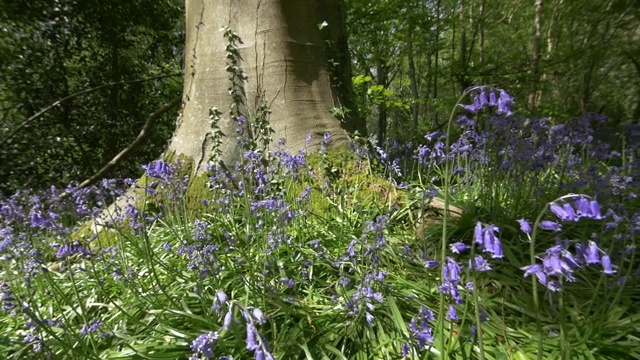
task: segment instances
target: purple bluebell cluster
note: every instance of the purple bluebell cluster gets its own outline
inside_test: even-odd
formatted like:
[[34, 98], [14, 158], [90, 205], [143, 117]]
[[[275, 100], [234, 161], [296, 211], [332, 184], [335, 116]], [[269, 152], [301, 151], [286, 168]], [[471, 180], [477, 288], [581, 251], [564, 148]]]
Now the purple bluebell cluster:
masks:
[[[410, 320], [408, 326], [412, 336], [412, 340], [414, 341], [419, 351], [425, 351], [434, 341], [433, 329], [430, 324], [434, 322], [436, 318], [434, 313], [430, 310], [423, 306], [421, 306], [417, 315]], [[401, 352], [402, 356], [408, 356], [410, 353], [410, 344], [404, 342]]]
[[380, 268], [380, 258], [387, 243], [385, 233], [389, 220], [389, 216], [381, 215], [376, 217], [374, 221], [367, 221], [361, 238], [350, 242], [345, 254], [335, 263], [344, 264], [363, 265], [367, 267], [368, 271], [363, 278], [358, 277], [352, 282], [352, 275], [348, 273], [342, 275], [339, 283], [345, 292], [350, 286], [355, 286], [355, 292], [343, 301], [342, 305], [348, 316], [353, 318], [361, 315], [369, 326], [373, 326], [375, 309], [376, 305], [382, 303], [384, 299], [382, 291], [388, 273]]
[[[265, 314], [259, 308], [253, 307], [245, 307], [236, 302], [229, 299], [225, 292], [221, 290], [216, 290], [215, 295], [214, 304], [211, 309], [219, 315], [224, 312], [223, 322], [221, 328], [217, 331], [201, 333], [191, 344], [191, 349], [193, 353], [190, 359], [210, 359], [215, 357], [214, 352], [216, 346], [219, 341], [229, 333], [236, 333], [235, 331], [231, 331], [233, 327], [240, 326], [240, 322], [234, 322], [233, 315], [234, 308], [238, 309], [244, 322], [245, 332], [245, 339], [246, 349], [252, 352], [256, 360], [272, 360], [274, 359], [269, 346], [266, 340], [258, 331], [258, 327], [266, 324], [268, 320]], [[232, 358], [224, 356], [219, 359], [226, 358]]]
[[87, 335], [93, 333], [97, 331], [102, 327], [103, 323], [101, 319], [98, 319], [94, 320], [89, 323], [82, 325], [81, 329], [80, 330], [80, 334], [85, 335]]
[[[543, 262], [527, 265], [521, 268], [524, 272], [524, 277], [535, 276], [539, 283], [545, 286], [552, 292], [557, 292], [562, 290], [564, 282], [576, 282], [575, 271], [587, 265], [601, 265], [603, 274], [613, 275], [617, 272], [611, 263], [610, 256], [599, 247], [595, 241], [590, 241], [586, 244], [579, 242], [558, 241], [558, 244], [547, 249], [544, 254], [538, 257]], [[560, 222], [545, 220], [540, 221], [538, 225], [542, 230], [558, 232], [562, 230], [561, 222], [570, 223], [584, 219], [603, 220], [599, 203], [595, 200], [591, 199], [584, 195], [568, 195], [557, 201], [549, 204], [550, 211], [557, 217]], [[519, 219], [519, 223], [522, 231], [533, 241], [531, 224], [526, 219]], [[573, 242], [574, 253], [570, 252], [570, 246]]]
[[509, 116], [513, 115], [511, 108], [514, 103], [513, 99], [506, 91], [499, 89], [497, 90], [500, 95], [496, 95], [496, 90], [482, 87], [475, 87], [470, 90], [477, 93], [473, 98], [473, 103], [468, 105], [464, 104], [459, 106], [472, 113], [477, 113], [486, 108], [493, 107], [497, 107], [497, 114], [502, 115]]

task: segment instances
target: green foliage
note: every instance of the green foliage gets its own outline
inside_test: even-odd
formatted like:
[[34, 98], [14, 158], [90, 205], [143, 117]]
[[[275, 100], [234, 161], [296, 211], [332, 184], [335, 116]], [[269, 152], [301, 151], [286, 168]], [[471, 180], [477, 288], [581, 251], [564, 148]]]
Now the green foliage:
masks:
[[[415, 140], [411, 135], [438, 129], [445, 122], [453, 97], [474, 84], [491, 84], [506, 88], [520, 101], [520, 113], [552, 117], [558, 120], [593, 112], [606, 115], [609, 119], [608, 130], [618, 131], [616, 126], [635, 121], [640, 115], [638, 92], [640, 64], [638, 42], [632, 39], [638, 26], [638, 5], [630, 1], [593, 1], [586, 5], [558, 0], [544, 2], [541, 15], [540, 63], [538, 76], [533, 75], [535, 3], [517, 0], [501, 3], [486, 1], [461, 1], [385, 0], [381, 1], [347, 0], [347, 23], [356, 83], [369, 77], [379, 93], [392, 90], [394, 101], [412, 106], [412, 112], [401, 106], [387, 111], [386, 140], [408, 141]], [[379, 102], [371, 102], [365, 91], [357, 94], [358, 107], [372, 129], [378, 130]]]
[[[0, 192], [9, 194], [20, 188], [45, 188], [53, 184], [61, 186], [72, 181], [81, 181], [93, 174], [130, 143], [140, 131], [145, 118], [182, 89], [176, 78], [180, 76], [181, 28], [181, 5], [174, 1], [119, 2], [107, 1], [59, 2], [54, 6], [44, 1], [16, 1], [0, 4], [0, 25], [4, 30], [0, 46], [0, 62], [6, 64], [0, 77], [0, 105], [3, 115], [0, 125]], [[111, 177], [130, 177], [139, 175], [139, 165], [159, 156], [172, 132], [175, 116], [165, 116], [152, 127], [145, 141], [127, 158], [122, 161], [107, 175]], [[172, 72], [176, 77], [126, 84], [117, 84], [64, 101], [17, 130], [20, 123], [53, 102], [87, 89], [110, 83], [155, 77]]]
[[[67, 257], [45, 264], [50, 270], [29, 275], [29, 282], [22, 281], [24, 268], [4, 259], [2, 272], [3, 290], [11, 289], [13, 298], [28, 304], [25, 316], [41, 322], [32, 332], [42, 340], [43, 350], [56, 358], [160, 358], [187, 359], [192, 352], [190, 346], [200, 334], [217, 331], [220, 337], [214, 351], [216, 356], [231, 355], [239, 359], [252, 357], [246, 343], [246, 322], [253, 307], [262, 310], [269, 322], [256, 327], [276, 358], [396, 359], [405, 343], [411, 343], [408, 358], [433, 358], [446, 346], [450, 358], [478, 358], [478, 345], [468, 327], [475, 322], [473, 306], [480, 304], [490, 319], [482, 324], [482, 348], [486, 359], [535, 359], [537, 330], [527, 281], [517, 276], [509, 255], [521, 247], [516, 233], [501, 232], [508, 260], [495, 262], [495, 272], [473, 276], [478, 299], [471, 301], [471, 293], [459, 310], [460, 322], [449, 322], [433, 336], [447, 338], [446, 343], [421, 351], [412, 341], [411, 318], [418, 318], [424, 306], [438, 314], [440, 269], [427, 267], [421, 262], [437, 258], [439, 219], [434, 219], [435, 236], [415, 237], [415, 224], [409, 221], [414, 195], [428, 190], [417, 186], [410, 190], [397, 189], [377, 174], [372, 160], [342, 149], [322, 151], [307, 157], [306, 166], [293, 174], [280, 158], [270, 158], [270, 165], [280, 170], [269, 173], [267, 187], [256, 193], [257, 182], [240, 193], [233, 183], [249, 184], [250, 173], [237, 175], [235, 180], [213, 173], [219, 180], [209, 180], [207, 192], [201, 184], [206, 176], [192, 182], [194, 189], [177, 186], [192, 169], [187, 162], [167, 183], [148, 175], [139, 185], [154, 183], [154, 201], [141, 208], [138, 222], [128, 215], [114, 224], [110, 243], [94, 242], [92, 257]], [[564, 337], [546, 337], [546, 332], [558, 329], [547, 311], [542, 311], [544, 358], [559, 358], [569, 345], [572, 357], [614, 359], [627, 354], [636, 359], [639, 355], [633, 340], [640, 330], [630, 299], [638, 295], [635, 287], [611, 288], [600, 274], [593, 272], [582, 275], [578, 288], [568, 288], [563, 300], [567, 318]], [[6, 359], [19, 358], [34, 351], [38, 342], [22, 342], [27, 335], [24, 316], [0, 316], [1, 353]], [[27, 233], [33, 247], [53, 258], [52, 241], [67, 245], [70, 241], [53, 231], [45, 234]], [[475, 220], [453, 219], [447, 242], [468, 241]], [[82, 327], [101, 319], [97, 332], [82, 333]], [[228, 311], [234, 319], [229, 328], [222, 327]], [[282, 202], [272, 208], [265, 205], [271, 198]], [[61, 321], [64, 327], [45, 325], [45, 321]], [[370, 291], [380, 295], [380, 301], [367, 297]], [[184, 212], [199, 203], [200, 212]], [[473, 214], [472, 208], [465, 209], [465, 215]], [[141, 220], [149, 217], [158, 219], [152, 222]], [[222, 302], [219, 291], [226, 293]], [[384, 280], [370, 280], [379, 275]]]

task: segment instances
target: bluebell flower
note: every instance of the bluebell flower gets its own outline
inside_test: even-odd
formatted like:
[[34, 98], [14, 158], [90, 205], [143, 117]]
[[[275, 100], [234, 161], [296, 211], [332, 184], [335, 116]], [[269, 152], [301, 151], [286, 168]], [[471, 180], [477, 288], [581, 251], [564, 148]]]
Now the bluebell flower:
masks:
[[493, 243], [493, 248], [489, 252], [491, 253], [491, 257], [494, 258], [503, 258], [503, 251], [502, 244], [500, 239], [496, 237]]
[[591, 200], [590, 203], [591, 214], [590, 214], [592, 219], [599, 220], [603, 219], [599, 203], [595, 200]]
[[445, 281], [457, 283], [460, 279], [460, 275], [461, 267], [453, 258], [447, 256], [447, 262], [443, 270], [443, 276]]
[[262, 311], [258, 308], [253, 307], [248, 309], [250, 310], [252, 316], [255, 320], [258, 325], [262, 325], [266, 323], [268, 319], [267, 318]]
[[0, 253], [4, 252], [4, 251], [12, 245], [14, 240], [13, 237], [13, 228], [9, 226], [5, 227], [0, 227]]
[[0, 302], [2, 306], [2, 310], [7, 311], [11, 311], [17, 307], [13, 293], [10, 287], [7, 283], [0, 282]]
[[557, 232], [562, 230], [562, 226], [559, 223], [547, 220], [544, 220], [539, 223], [539, 227], [544, 230], [548, 230]]
[[549, 275], [560, 275], [564, 274], [566, 266], [563, 263], [561, 256], [562, 254], [562, 248], [559, 246], [553, 246], [546, 251], [546, 255], [543, 259], [543, 265], [545, 273]]
[[288, 288], [291, 289], [295, 287], [295, 283], [292, 279], [288, 278], [281, 278], [280, 281], [283, 284]]
[[74, 241], [74, 242], [60, 246], [56, 253], [56, 257], [59, 259], [66, 259], [74, 255], [77, 255], [81, 257], [88, 257], [92, 256], [92, 254], [88, 247], [84, 244], [83, 244], [78, 241]]
[[570, 204], [566, 203], [562, 205], [554, 203], [550, 204], [550, 209], [561, 221], [577, 221], [579, 218]]
[[555, 280], [551, 280], [547, 282], [546, 287], [553, 292], [558, 292], [562, 290], [562, 285], [559, 281]]
[[151, 177], [163, 180], [167, 182], [170, 180], [175, 170], [173, 166], [161, 160], [157, 160], [149, 164], [141, 166], [149, 177]]
[[603, 265], [603, 270], [602, 272], [609, 275], [614, 274], [617, 272], [613, 267], [611, 263], [611, 260], [609, 256], [610, 255], [604, 254], [601, 259], [602, 267]]
[[420, 317], [425, 321], [430, 322], [432, 322], [436, 320], [436, 318], [434, 312], [423, 305], [421, 305], [419, 312]]
[[260, 349], [256, 349], [254, 353], [255, 359], [256, 360], [266, 360], [264, 352], [259, 348]]
[[220, 311], [223, 305], [226, 304], [227, 299], [228, 299], [226, 294], [221, 290], [216, 290], [214, 301], [211, 309], [217, 313], [220, 313]]
[[483, 89], [480, 93], [478, 99], [479, 99], [478, 101], [481, 108], [491, 105], [487, 98], [486, 91]]
[[365, 319], [367, 323], [369, 326], [373, 326], [374, 322], [374, 317], [371, 313], [367, 312], [365, 312]]
[[31, 344], [34, 352], [39, 353], [43, 348], [44, 343], [43, 345], [42, 338], [38, 335], [34, 335], [33, 333], [29, 333], [24, 337], [23, 342]]
[[427, 328], [421, 330], [414, 334], [414, 338], [415, 338], [419, 348], [423, 351], [426, 347], [428, 343], [429, 344], [433, 343], [434, 338], [433, 337], [433, 333], [431, 328]]
[[483, 230], [481, 222], [478, 221], [474, 228], [474, 240], [476, 244], [483, 244], [484, 242]]
[[231, 327], [233, 319], [233, 315], [231, 310], [230, 310], [226, 312], [225, 316], [224, 316], [222, 329], [226, 331], [231, 329]]
[[435, 260], [426, 260], [424, 261], [423, 262], [423, 266], [428, 269], [432, 269], [437, 267], [438, 266], [438, 262]]
[[478, 255], [473, 259], [469, 259], [469, 269], [473, 271], [473, 270], [477, 271], [482, 272], [490, 271], [492, 269], [490, 265], [482, 256]]
[[546, 286], [547, 284], [547, 278], [545, 273], [543, 270], [542, 266], [539, 264], [531, 264], [533, 265], [528, 265], [521, 268], [521, 270], [525, 271], [524, 275], [525, 279], [531, 275], [535, 275], [540, 283]]
[[220, 335], [216, 332], [207, 332], [209, 333], [204, 333], [199, 336], [192, 342], [191, 347], [192, 351], [209, 359], [214, 358], [214, 353], [213, 351]]
[[498, 101], [498, 114], [507, 115], [505, 116], [510, 116], [513, 114], [511, 110], [511, 106], [514, 102], [510, 95], [503, 90], [500, 90], [500, 93]]
[[599, 264], [601, 262], [600, 255], [600, 250], [597, 245], [595, 241], [589, 241], [588, 246], [585, 248], [583, 253], [584, 259], [586, 263], [591, 265], [595, 264]]
[[325, 133], [323, 136], [322, 146], [323, 145], [328, 145], [329, 143], [329, 142], [331, 135], [330, 133]]
[[453, 253], [458, 254], [459, 254], [469, 249], [469, 246], [461, 242], [455, 242], [457, 243], [450, 244], [450, 249]]
[[474, 287], [474, 282], [470, 281], [465, 284], [465, 289], [468, 291], [473, 291]]
[[499, 228], [494, 225], [487, 225], [483, 227], [479, 221], [474, 230], [474, 234], [475, 242], [481, 245], [482, 251], [491, 253], [494, 258], [502, 258], [502, 245], [499, 239], [497, 238], [496, 233], [499, 232]]
[[447, 315], [447, 319], [451, 321], [457, 321], [459, 320], [456, 308], [451, 304], [449, 304], [448, 309]]
[[578, 216], [587, 218], [592, 219], [599, 220], [603, 219], [599, 203], [595, 200], [590, 200], [582, 196], [575, 199], [575, 203], [577, 211]]
[[251, 351], [254, 351], [259, 348], [257, 330], [254, 324], [250, 322], [246, 324], [246, 348]]
[[411, 350], [411, 348], [409, 344], [405, 342], [405, 343], [402, 344], [401, 351], [401, 356], [403, 357], [407, 357], [409, 354]]
[[521, 231], [522, 231], [526, 234], [530, 235], [532, 231], [531, 224], [525, 219], [518, 219], [517, 222], [519, 223]]
[[489, 104], [493, 106], [497, 106], [498, 104], [498, 100], [494, 90], [491, 90], [490, 94], [489, 95]]
[[94, 332], [98, 330], [102, 325], [102, 320], [98, 319], [90, 323], [86, 324], [84, 324], [81, 328], [80, 332], [82, 335], [86, 335]]

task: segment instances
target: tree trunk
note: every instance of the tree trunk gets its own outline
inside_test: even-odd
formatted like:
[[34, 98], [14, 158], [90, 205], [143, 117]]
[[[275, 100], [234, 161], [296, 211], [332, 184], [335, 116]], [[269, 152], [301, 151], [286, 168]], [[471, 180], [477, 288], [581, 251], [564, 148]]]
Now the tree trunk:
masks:
[[535, 18], [534, 22], [535, 26], [535, 31], [533, 39], [530, 88], [529, 91], [528, 106], [530, 110], [535, 110], [539, 103], [540, 94], [539, 93], [540, 69], [542, 34], [542, 16], [543, 0], [535, 0]]
[[[387, 115], [386, 98], [383, 102], [378, 105], [378, 122], [377, 143], [380, 147], [386, 141], [387, 119]], [[385, 61], [379, 58], [376, 65], [376, 81], [377, 85], [382, 85], [385, 90], [388, 84], [388, 67]]]
[[417, 74], [416, 74], [413, 49], [413, 29], [409, 28], [408, 32], [407, 43], [408, 69], [410, 81], [410, 86], [412, 98], [412, 103], [411, 107], [412, 115], [412, 128], [413, 134], [416, 134], [418, 128], [419, 106], [419, 98], [417, 82]]
[[484, 39], [485, 41], [484, 32], [484, 0], [480, 0], [478, 4], [479, 8], [479, 13], [478, 36], [479, 58], [479, 62], [484, 66], [484, 58], [485, 60], [484, 51]]
[[460, 93], [464, 92], [468, 86], [466, 78], [467, 68], [467, 47], [466, 34], [465, 1], [461, 0], [459, 7], [460, 31], [460, 39], [459, 62], [460, 66], [459, 68], [459, 72], [457, 75], [460, 85]]
[[[357, 110], [351, 102], [352, 96], [350, 63], [344, 24], [342, 0], [235, 0], [231, 1], [213, 0], [186, 0], [186, 37], [184, 83], [182, 103], [183, 110], [165, 156], [170, 159], [179, 156], [193, 160], [193, 176], [202, 175], [212, 152], [213, 141], [210, 111], [214, 106], [221, 112], [218, 126], [224, 134], [220, 148], [222, 155], [219, 160], [232, 167], [242, 158], [242, 152], [236, 140], [237, 123], [231, 112], [233, 101], [227, 90], [232, 86], [227, 70], [227, 42], [220, 29], [227, 27], [239, 36], [242, 41], [237, 47], [243, 61], [239, 64], [248, 78], [244, 85], [246, 97], [244, 107], [240, 111], [250, 117], [258, 106], [266, 103], [271, 110], [270, 125], [275, 132], [271, 137], [275, 142], [284, 137], [288, 149], [295, 151], [305, 146], [307, 135], [313, 134], [312, 147], [320, 144], [325, 133], [331, 133], [330, 146], [348, 142], [348, 133], [357, 131], [366, 136], [366, 125], [356, 116]], [[106, 210], [101, 217], [87, 224], [93, 233], [101, 232], [105, 219], [111, 219], [117, 208], [123, 209], [127, 203], [137, 204], [141, 192], [134, 187]], [[329, 111], [334, 108], [350, 109], [341, 120], [336, 118]]]
[[[201, 172], [210, 155], [211, 145], [209, 111], [214, 106], [222, 113], [219, 127], [225, 135], [221, 148], [224, 162], [232, 165], [242, 156], [235, 139], [236, 122], [228, 112], [233, 102], [228, 93], [230, 84], [226, 70], [226, 42], [220, 29], [227, 26], [240, 37], [243, 43], [237, 46], [243, 61], [239, 64], [248, 78], [245, 84], [246, 104], [242, 112], [250, 116], [260, 104], [267, 104], [271, 109], [270, 126], [275, 132], [271, 138], [275, 141], [284, 138], [288, 149], [297, 150], [305, 145], [305, 137], [313, 133], [316, 145], [324, 133], [331, 133], [334, 145], [348, 141], [348, 133], [356, 130], [365, 134], [365, 124], [356, 118], [354, 105], [349, 101], [352, 97], [350, 65], [345, 33], [342, 0], [237, 0], [231, 1], [213, 0], [186, 0], [186, 51], [182, 116], [168, 150], [177, 155], [183, 155], [194, 160], [196, 173]], [[331, 115], [331, 108], [347, 108], [351, 110], [342, 121]]]

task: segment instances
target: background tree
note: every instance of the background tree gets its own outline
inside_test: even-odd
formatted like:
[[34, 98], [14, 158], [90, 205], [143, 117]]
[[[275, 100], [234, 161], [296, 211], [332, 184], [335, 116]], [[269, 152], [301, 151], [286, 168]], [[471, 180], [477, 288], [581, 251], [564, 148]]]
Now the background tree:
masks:
[[[370, 76], [376, 72], [376, 58], [380, 53], [392, 65], [393, 74], [383, 86], [390, 99], [412, 107], [410, 112], [399, 106], [400, 111], [387, 111], [387, 129], [415, 129], [419, 131], [386, 131], [385, 140], [408, 140], [415, 135], [440, 128], [440, 115], [452, 106], [461, 89], [474, 84], [490, 84], [507, 89], [518, 101], [519, 112], [551, 117], [556, 121], [591, 112], [601, 113], [608, 117], [611, 128], [636, 120], [638, 75], [636, 71], [637, 36], [640, 17], [638, 3], [627, 0], [598, 0], [585, 4], [558, 0], [534, 2], [515, 0], [505, 3], [489, 3], [485, 1], [402, 1], [386, 0], [373, 3], [359, 0], [347, 0], [349, 31], [353, 54], [355, 75]], [[378, 105], [362, 94], [358, 98], [370, 128], [377, 129], [380, 123]], [[384, 32], [371, 30], [386, 27]]]

